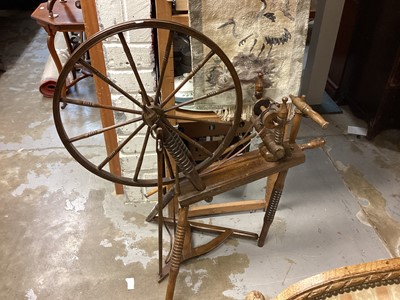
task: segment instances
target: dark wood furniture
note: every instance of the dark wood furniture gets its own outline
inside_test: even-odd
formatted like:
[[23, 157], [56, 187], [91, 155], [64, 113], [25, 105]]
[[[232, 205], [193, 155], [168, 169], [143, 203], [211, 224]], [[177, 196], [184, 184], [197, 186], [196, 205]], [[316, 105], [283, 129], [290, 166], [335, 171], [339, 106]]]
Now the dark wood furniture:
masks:
[[339, 88], [342, 83], [342, 80], [346, 65], [350, 46], [352, 41], [355, 26], [359, 7], [359, 0], [347, 0], [345, 2], [342, 15], [339, 29], [333, 54], [331, 64], [325, 89], [332, 99], [338, 102], [341, 101], [339, 92]]
[[400, 2], [395, 0], [371, 1], [365, 1], [347, 0], [339, 37], [337, 41], [328, 81], [327, 90], [331, 97], [337, 102], [344, 102], [348, 103], [354, 114], [368, 122], [368, 138], [372, 138], [385, 128], [400, 128], [400, 120], [397, 116], [400, 112]]

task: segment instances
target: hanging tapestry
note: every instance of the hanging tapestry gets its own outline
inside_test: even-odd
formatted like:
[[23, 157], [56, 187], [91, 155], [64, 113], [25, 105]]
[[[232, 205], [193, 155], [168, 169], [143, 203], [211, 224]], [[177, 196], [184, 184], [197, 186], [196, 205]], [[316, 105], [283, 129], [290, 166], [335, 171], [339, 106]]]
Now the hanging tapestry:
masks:
[[[233, 64], [240, 79], [243, 92], [244, 110], [243, 118], [248, 119], [254, 99], [254, 85], [258, 73], [262, 72], [264, 76], [265, 95], [277, 101], [286, 95], [299, 93], [310, 4], [310, 0], [227, 0], [223, 1], [209, 0], [189, 0], [190, 26], [198, 30], [213, 40], [227, 55]], [[220, 61], [215, 59], [205, 66], [202, 77], [194, 77], [194, 98], [210, 91], [222, 88], [227, 84], [225, 78], [228, 77]], [[199, 109], [206, 109], [223, 112], [226, 118], [230, 118], [229, 111], [234, 103], [233, 90], [231, 95], [223, 94], [219, 96], [215, 96], [198, 104]], [[207, 52], [203, 45], [194, 41], [192, 45], [192, 62], [194, 66], [199, 62]]]

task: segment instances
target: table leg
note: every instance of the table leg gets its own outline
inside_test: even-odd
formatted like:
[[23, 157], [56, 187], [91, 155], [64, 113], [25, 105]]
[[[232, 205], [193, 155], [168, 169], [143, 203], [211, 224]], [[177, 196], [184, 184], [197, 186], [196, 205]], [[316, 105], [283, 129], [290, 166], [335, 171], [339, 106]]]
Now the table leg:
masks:
[[57, 33], [50, 32], [48, 33], [47, 44], [48, 48], [50, 53], [59, 73], [61, 72], [62, 68], [62, 64], [58, 56], [57, 52], [55, 48], [55, 34]]
[[[63, 32], [64, 37], [66, 44], [68, 48], [69, 54], [71, 55], [73, 51], [72, 42], [68, 32]], [[72, 71], [73, 79], [75, 80], [77, 77], [76, 71], [75, 67]]]

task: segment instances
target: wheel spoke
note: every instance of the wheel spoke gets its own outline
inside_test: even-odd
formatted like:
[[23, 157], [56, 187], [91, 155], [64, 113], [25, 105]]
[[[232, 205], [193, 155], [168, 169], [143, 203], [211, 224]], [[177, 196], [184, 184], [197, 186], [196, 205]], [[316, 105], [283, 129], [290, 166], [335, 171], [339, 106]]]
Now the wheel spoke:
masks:
[[210, 120], [202, 118], [191, 117], [176, 115], [171, 115], [169, 114], [165, 116], [169, 119], [180, 120], [186, 121], [201, 122], [214, 124], [216, 123], [221, 124], [232, 125], [232, 123], [231, 121], [227, 121], [217, 120], [219, 121], [214, 120]]
[[103, 162], [98, 165], [98, 170], [102, 170], [102, 169], [111, 159], [115, 157], [128, 142], [145, 126], [145, 123], [143, 123], [137, 127], [135, 131], [130, 134], [124, 141], [107, 156], [103, 161]]
[[100, 129], [93, 131], [88, 132], [71, 138], [70, 137], [69, 142], [74, 142], [100, 134], [110, 130], [114, 129], [131, 124], [139, 121], [142, 120], [142, 116], [138, 118], [132, 119], [127, 121]]
[[142, 166], [143, 161], [145, 153], [147, 147], [148, 141], [150, 135], [151, 129], [152, 128], [148, 127], [146, 133], [144, 141], [142, 147], [140, 155], [138, 161], [133, 179], [135, 181], [138, 179], [139, 173]]
[[232, 90], [236, 88], [234, 86], [230, 86], [223, 89], [218, 90], [210, 92], [203, 96], [197, 98], [191, 99], [193, 100], [186, 101], [177, 105], [175, 105], [169, 108], [164, 110], [166, 112], [176, 109], [180, 107], [192, 104], [198, 101], [206, 99], [223, 93]]
[[150, 106], [150, 101], [147, 94], [144, 86], [138, 71], [135, 63], [128, 45], [123, 34], [123, 32], [119, 32], [118, 35], [124, 50], [126, 56], [133, 71], [139, 86], [142, 94], [142, 98], [143, 98], [145, 102], [144, 105], [146, 105]]
[[175, 34], [172, 30], [171, 32], [170, 30], [167, 42], [163, 59], [161, 68], [159, 80], [156, 92], [155, 98], [154, 98], [156, 103], [159, 103], [159, 100], [161, 89], [163, 82], [166, 70], [167, 65], [169, 58], [172, 46], [173, 39]]
[[203, 60], [196, 66], [193, 69], [184, 79], [172, 92], [161, 104], [161, 107], [164, 107], [185, 84], [200, 70], [215, 53], [213, 50], [210, 50], [209, 52]]
[[199, 143], [182, 132], [178, 130], [176, 130], [179, 136], [181, 137], [187, 141], [199, 150], [205, 154], [210, 157], [213, 155], [212, 152], [207, 149]]
[[61, 102], [80, 106], [91, 107], [106, 109], [110, 110], [123, 112], [135, 114], [142, 114], [142, 111], [135, 110], [131, 109], [118, 107], [109, 105], [104, 105], [84, 100], [68, 98], [61, 98]]
[[143, 109], [143, 105], [137, 100], [112, 81], [107, 77], [100, 72], [92, 66], [86, 62], [81, 58], [78, 59], [78, 60], [83, 66], [91, 71], [92, 71], [92, 73], [96, 75], [101, 79], [111, 86], [127, 98], [138, 106]]

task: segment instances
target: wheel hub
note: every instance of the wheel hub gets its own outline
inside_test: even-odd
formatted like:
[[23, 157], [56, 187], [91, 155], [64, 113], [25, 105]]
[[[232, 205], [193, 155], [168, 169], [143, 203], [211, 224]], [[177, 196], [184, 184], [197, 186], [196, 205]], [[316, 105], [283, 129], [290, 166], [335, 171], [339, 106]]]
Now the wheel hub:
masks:
[[156, 124], [161, 120], [159, 119], [163, 119], [165, 115], [164, 111], [159, 106], [153, 105], [149, 105], [151, 106], [146, 106], [143, 110], [143, 119], [146, 124], [150, 127], [154, 126]]

